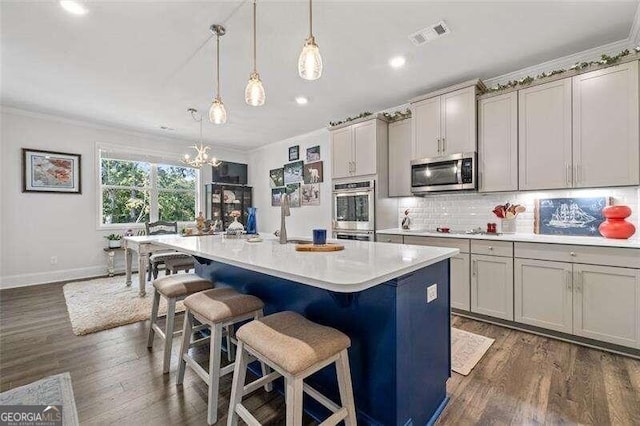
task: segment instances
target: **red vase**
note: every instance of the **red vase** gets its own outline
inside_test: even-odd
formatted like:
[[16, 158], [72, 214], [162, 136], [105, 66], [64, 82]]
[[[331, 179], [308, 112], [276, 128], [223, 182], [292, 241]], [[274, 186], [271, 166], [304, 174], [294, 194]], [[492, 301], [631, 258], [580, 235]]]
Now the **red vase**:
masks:
[[599, 229], [600, 234], [606, 238], [617, 239], [627, 239], [635, 233], [635, 226], [631, 223], [626, 221], [625, 218], [629, 217], [633, 211], [628, 207], [623, 205], [607, 206], [602, 211], [606, 219], [605, 221], [600, 224]]

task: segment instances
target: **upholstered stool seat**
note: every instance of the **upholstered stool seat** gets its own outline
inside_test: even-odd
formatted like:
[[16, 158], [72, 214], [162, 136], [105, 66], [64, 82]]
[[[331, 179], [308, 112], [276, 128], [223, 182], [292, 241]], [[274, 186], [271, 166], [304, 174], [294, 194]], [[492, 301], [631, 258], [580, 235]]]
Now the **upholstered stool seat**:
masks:
[[185, 297], [191, 294], [212, 288], [212, 283], [208, 280], [201, 277], [195, 274], [178, 274], [166, 276], [155, 280], [154, 279], [153, 286], [159, 293], [167, 298], [181, 297]]
[[175, 274], [182, 270], [188, 273], [191, 269], [195, 269], [195, 259], [191, 256], [187, 256], [183, 258], [169, 258], [164, 261], [165, 267], [166, 275]]
[[194, 314], [212, 323], [223, 321], [230, 318], [237, 317], [263, 309], [264, 303], [257, 297], [250, 295], [242, 294], [231, 288], [216, 288], [200, 292], [187, 297], [184, 301], [185, 307], [189, 309]]
[[287, 311], [274, 314], [246, 324], [237, 331], [237, 337], [258, 352], [290, 374], [295, 375], [339, 353], [350, 346], [350, 338], [343, 333], [335, 329], [317, 324], [294, 312]]
[[[183, 261], [194, 261], [193, 257], [187, 254], [182, 253], [175, 251], [163, 251], [152, 254], [149, 258], [149, 270], [150, 280], [151, 274], [155, 280], [158, 275], [158, 269], [160, 265], [165, 264], [165, 268], [167, 260], [174, 261], [178, 260]], [[167, 275], [169, 271], [167, 268]]]
[[[356, 426], [355, 407], [347, 351], [351, 343], [349, 337], [338, 330], [312, 322], [297, 313], [286, 311], [260, 318], [240, 327], [236, 334], [238, 345], [227, 426], [237, 425], [239, 416], [248, 424], [255, 425], [260, 424], [242, 403], [243, 396], [251, 392], [268, 380], [274, 380], [282, 375], [285, 379], [286, 419], [286, 426], [298, 426], [302, 424], [303, 401], [303, 393], [306, 393], [328, 409], [333, 413], [322, 425], [335, 425], [342, 421], [348, 426]], [[342, 407], [338, 405], [315, 389], [303, 382], [305, 378], [335, 362], [338, 385]], [[273, 368], [275, 372], [252, 383], [245, 385], [246, 367], [251, 360], [250, 355]]]
[[[168, 373], [170, 369], [171, 353], [172, 343], [174, 335], [178, 335], [182, 331], [174, 332], [175, 313], [176, 301], [181, 300], [190, 295], [213, 287], [212, 282], [197, 275], [193, 274], [177, 274], [167, 276], [154, 280], [153, 284], [154, 288], [154, 295], [151, 314], [148, 341], [148, 348], [152, 348], [154, 339], [156, 332], [164, 342], [163, 373]], [[158, 314], [160, 299], [163, 296], [167, 301], [166, 325], [165, 330], [161, 329], [157, 322], [159, 318]]]
[[[217, 422], [218, 414], [219, 383], [221, 377], [234, 372], [234, 364], [230, 364], [224, 367], [220, 368], [223, 332], [227, 337], [227, 353], [231, 361], [236, 340], [233, 336], [234, 325], [241, 322], [262, 317], [264, 304], [260, 299], [254, 296], [240, 293], [232, 288], [215, 288], [190, 295], [184, 299], [184, 304], [186, 309], [180, 360], [177, 381], [178, 386], [183, 383], [186, 366], [188, 366], [208, 384], [208, 424]], [[209, 367], [208, 371], [202, 368], [189, 354], [188, 349], [195, 346], [209, 339], [210, 348]], [[194, 319], [211, 329], [211, 337], [193, 341], [191, 337], [193, 328]], [[263, 363], [262, 370], [264, 376], [268, 375], [267, 367]], [[266, 390], [271, 391], [271, 386], [268, 381], [264, 386]]]

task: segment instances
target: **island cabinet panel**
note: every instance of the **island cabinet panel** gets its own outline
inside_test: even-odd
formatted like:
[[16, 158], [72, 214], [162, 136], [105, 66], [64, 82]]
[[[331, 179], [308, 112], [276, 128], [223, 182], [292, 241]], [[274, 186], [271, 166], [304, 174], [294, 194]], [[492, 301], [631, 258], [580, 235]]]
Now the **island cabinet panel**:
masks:
[[[216, 283], [216, 287], [231, 287], [243, 293], [258, 296], [265, 304], [265, 315], [288, 310], [298, 312], [310, 320], [343, 331], [350, 339], [349, 358], [358, 425], [418, 425], [433, 424], [446, 400], [446, 382], [451, 372], [449, 261], [445, 260], [355, 293], [339, 293], [227, 264], [197, 257], [196, 272]], [[334, 401], [340, 401], [335, 369], [328, 366], [304, 381]], [[316, 419], [326, 419], [330, 414], [326, 408], [313, 400], [305, 400], [304, 410]], [[436, 286], [437, 298], [427, 303], [427, 287]], [[255, 375], [261, 375], [259, 366], [249, 365]], [[274, 389], [282, 394], [284, 388], [278, 380]]]
[[573, 143], [574, 187], [587, 187], [633, 185], [639, 185], [640, 162], [639, 124], [638, 61], [628, 63], [583, 74], [573, 77]]
[[566, 333], [573, 333], [573, 290], [572, 265], [567, 263], [522, 259], [515, 259], [514, 264], [515, 275], [514, 284], [514, 321]]
[[484, 99], [478, 101], [478, 148], [479, 170], [478, 179], [480, 192], [505, 191], [516, 191], [518, 187], [518, 95], [516, 91], [507, 94]]
[[513, 312], [513, 258], [509, 257], [478, 255], [473, 254], [471, 257], [471, 312], [477, 313], [507, 320], [513, 321], [514, 317]]
[[572, 114], [571, 79], [564, 79], [518, 91], [519, 121], [519, 190], [525, 190], [568, 188], [572, 187]]
[[640, 349], [640, 270], [634, 269], [574, 264], [574, 334], [580, 336]]
[[332, 178], [343, 178], [351, 176], [352, 170], [353, 145], [352, 140], [352, 131], [351, 127], [346, 127], [331, 132], [332, 152]]
[[451, 275], [450, 279], [451, 283], [451, 307], [459, 310], [470, 311], [470, 297], [471, 293], [470, 288], [470, 255], [467, 253], [462, 253], [455, 256], [450, 259]]
[[411, 196], [411, 182], [410, 184], [412, 150], [411, 139], [411, 119], [406, 119], [390, 123], [388, 127], [389, 137], [389, 197]]

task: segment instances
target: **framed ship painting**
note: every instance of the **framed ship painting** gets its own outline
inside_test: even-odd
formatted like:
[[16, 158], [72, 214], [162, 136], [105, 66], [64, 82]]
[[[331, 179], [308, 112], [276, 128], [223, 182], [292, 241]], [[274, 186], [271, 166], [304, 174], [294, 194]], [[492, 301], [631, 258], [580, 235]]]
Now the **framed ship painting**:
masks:
[[28, 149], [22, 148], [22, 156], [23, 192], [68, 193], [81, 194], [81, 155], [77, 154], [66, 153]]
[[557, 235], [586, 236], [599, 236], [598, 227], [605, 219], [602, 213], [603, 208], [611, 204], [611, 198], [607, 197], [595, 197], [591, 198], [555, 198], [537, 199], [535, 205], [534, 230], [536, 234]]

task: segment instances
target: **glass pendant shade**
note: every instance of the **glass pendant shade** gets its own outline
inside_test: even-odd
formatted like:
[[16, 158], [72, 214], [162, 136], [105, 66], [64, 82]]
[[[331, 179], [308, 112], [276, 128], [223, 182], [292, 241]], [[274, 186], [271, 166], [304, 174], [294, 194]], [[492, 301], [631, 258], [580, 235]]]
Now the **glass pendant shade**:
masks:
[[248, 105], [255, 106], [260, 106], [264, 105], [265, 101], [265, 91], [259, 76], [257, 73], [252, 73], [249, 80], [245, 90], [245, 100]]
[[222, 101], [219, 97], [216, 97], [213, 102], [210, 108], [209, 113], [209, 119], [211, 123], [218, 124], [222, 124], [226, 123], [227, 119], [227, 115], [225, 107]]
[[307, 80], [316, 80], [321, 77], [323, 68], [322, 59], [317, 45], [313, 37], [310, 37], [305, 44], [299, 58], [298, 65], [298, 69], [300, 77]]

